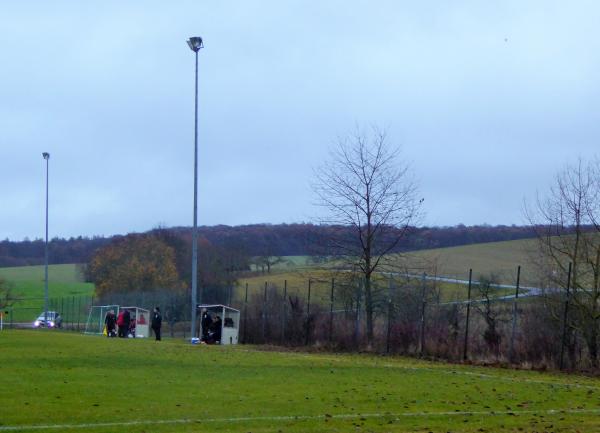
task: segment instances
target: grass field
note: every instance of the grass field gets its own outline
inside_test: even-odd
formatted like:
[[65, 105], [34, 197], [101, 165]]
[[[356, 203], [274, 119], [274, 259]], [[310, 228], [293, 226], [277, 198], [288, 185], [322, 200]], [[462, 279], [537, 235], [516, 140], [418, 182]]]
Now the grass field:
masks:
[[[48, 269], [49, 279], [49, 289], [53, 297], [88, 295], [93, 294], [94, 286], [92, 283], [85, 283], [77, 268], [77, 264], [61, 264], [59, 265], [49, 265]], [[44, 266], [26, 266], [22, 267], [14, 267], [0, 268], [0, 276], [13, 284], [13, 291], [15, 295], [31, 298], [39, 297], [43, 297], [44, 285]]]
[[430, 363], [415, 360], [367, 355], [342, 355], [260, 351], [253, 347], [192, 346], [180, 340], [155, 341], [110, 339], [50, 331], [3, 331], [0, 335], [0, 431], [135, 432], [337, 432], [360, 431], [383, 432], [544, 432], [600, 432], [600, 380], [586, 377]]
[[[253, 295], [262, 298], [264, 291], [264, 285], [266, 281], [269, 287], [276, 286], [281, 294], [287, 280], [287, 293], [306, 300], [308, 292], [308, 279], [312, 278], [311, 291], [311, 302], [329, 305], [331, 289], [331, 274], [325, 271], [305, 269], [301, 272], [292, 271], [282, 272], [276, 272], [266, 275], [259, 275], [241, 278], [234, 292], [234, 299], [239, 303], [243, 302], [245, 295], [245, 285], [248, 284], [248, 295], [251, 300]], [[437, 281], [436, 285], [440, 295], [440, 302], [448, 302], [468, 299], [468, 286], [464, 284]], [[514, 293], [514, 289], [500, 288], [492, 289], [491, 297], [498, 297]], [[414, 288], [421, 288], [421, 280], [413, 277], [412, 282]], [[472, 289], [471, 299], [476, 299], [482, 296], [476, 289]], [[386, 279], [380, 277], [379, 283], [386, 287], [388, 283]]]
[[[522, 265], [522, 280], [528, 284], [536, 284], [535, 271], [530, 263], [530, 255], [536, 248], [536, 240], [532, 239], [483, 243], [425, 250], [410, 252], [403, 255], [403, 262], [410, 267], [419, 268], [425, 262], [435, 262], [437, 266], [437, 274], [463, 279], [468, 279], [469, 268], [473, 269], [474, 277], [495, 273], [501, 278], [502, 282], [511, 284], [515, 282], [517, 266]], [[284, 262], [273, 267], [273, 273], [288, 273], [295, 270], [308, 270], [315, 266], [310, 260], [310, 256], [292, 256], [284, 258]]]
[[[506, 284], [515, 284], [517, 267], [522, 266], [521, 285], [534, 285], [538, 283], [533, 267], [530, 263], [529, 254], [535, 249], [536, 241], [531, 239], [523, 240], [485, 243], [417, 251], [404, 254], [401, 260], [402, 265], [417, 269], [425, 263], [436, 263], [438, 275], [461, 279], [468, 279], [469, 268], [473, 268], [474, 279], [494, 273], [499, 277], [499, 282]], [[261, 293], [265, 281], [283, 287], [284, 280], [287, 280], [289, 289], [299, 293], [306, 293], [309, 277], [318, 280], [326, 280], [332, 277], [327, 271], [319, 271], [319, 266], [311, 263], [308, 256], [293, 256], [284, 258], [286, 262], [273, 266], [271, 274], [258, 275], [241, 279], [238, 287], [243, 288], [248, 282], [250, 293]], [[467, 291], [463, 285], [442, 284], [446, 292], [445, 300], [458, 299], [466, 299]], [[317, 282], [315, 287], [319, 295], [322, 291], [325, 296], [328, 292], [328, 283]], [[236, 295], [240, 296], [239, 288]], [[498, 294], [505, 294], [503, 290]]]
[[420, 260], [435, 261], [438, 267], [438, 274], [463, 279], [468, 279], [468, 272], [472, 267], [474, 277], [477, 278], [481, 275], [497, 274], [504, 284], [515, 284], [517, 267], [522, 266], [522, 284], [536, 284], [535, 271], [530, 263], [529, 253], [536, 248], [536, 241], [531, 239], [522, 240], [484, 243], [426, 250], [411, 252], [406, 255], [409, 264]]
[[[14, 267], [0, 268], [0, 276], [10, 283], [12, 296], [21, 299], [14, 304], [13, 315], [13, 320], [17, 322], [22, 321], [32, 321], [43, 311], [44, 283], [44, 266], [26, 266], [22, 267]], [[49, 265], [49, 297], [53, 300], [60, 298], [67, 298], [92, 295], [94, 290], [94, 284], [84, 282], [76, 264]]]

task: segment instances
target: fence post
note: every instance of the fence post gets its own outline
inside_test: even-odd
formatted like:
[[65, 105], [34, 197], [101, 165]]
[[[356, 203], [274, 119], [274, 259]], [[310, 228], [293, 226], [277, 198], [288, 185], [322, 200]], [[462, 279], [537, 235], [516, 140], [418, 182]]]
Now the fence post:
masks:
[[71, 325], [71, 330], [74, 330], [75, 326], [74, 325], [74, 321], [75, 303], [75, 296], [72, 296], [71, 315], [70, 313]]
[[333, 277], [331, 280], [330, 302], [330, 307], [329, 328], [329, 341], [330, 345], [332, 344], [333, 340], [333, 319], [334, 297], [334, 293], [335, 281]]
[[510, 362], [514, 362], [514, 343], [516, 330], [517, 312], [517, 299], [518, 301], [520, 282], [521, 267], [519, 264], [517, 271], [517, 278], [516, 283], [515, 296], [513, 304], [512, 321], [512, 325], [510, 345], [509, 358]]
[[463, 352], [463, 361], [467, 360], [468, 343], [469, 325], [470, 312], [471, 300], [472, 276], [472, 269], [470, 269], [469, 272], [468, 293], [466, 317], [465, 332]]
[[310, 307], [311, 291], [311, 287], [312, 281], [309, 277], [308, 285], [307, 306], [306, 322], [305, 333], [305, 345], [308, 345], [309, 343], [310, 320]]
[[266, 312], [267, 292], [267, 288], [268, 284], [266, 281], [264, 284], [264, 293], [262, 311], [262, 338], [263, 344], [266, 343]]
[[247, 313], [248, 293], [248, 284], [246, 281], [245, 287], [245, 291], [244, 310], [244, 335], [243, 344], [247, 344]]
[[[83, 315], [86, 317], [86, 327], [87, 325], [87, 315], [88, 317], [90, 310], [91, 312], [91, 308], [94, 304], [95, 297], [93, 293], [90, 297], [90, 306], [89, 306], [87, 314]], [[84, 326], [84, 333], [86, 328]]]
[[393, 275], [390, 271], [389, 277], [388, 296], [387, 322], [386, 345], [386, 354], [390, 354], [390, 343], [391, 331], [392, 309], [392, 291], [393, 279]]
[[355, 326], [355, 333], [354, 331], [355, 339], [355, 343], [357, 348], [359, 347], [360, 335], [360, 302], [362, 287], [362, 279], [360, 279], [357, 285], [356, 307]]
[[570, 287], [572, 268], [572, 264], [570, 261], [568, 269], [568, 274], [566, 292], [566, 296], [564, 310], [562, 327], [563, 327], [561, 347], [559, 367], [561, 371], [564, 366], [564, 349], [566, 344], [567, 330], [567, 324], [569, 303], [570, 291]]
[[286, 309], [287, 299], [287, 280], [284, 280], [284, 291], [283, 295], [282, 312], [282, 318], [281, 345], [283, 345], [285, 340], [286, 317], [286, 315], [287, 307]]
[[422, 276], [422, 280], [421, 303], [421, 312], [420, 335], [420, 352], [418, 356], [423, 357], [424, 350], [425, 326], [425, 308], [426, 304], [425, 300], [426, 272], [424, 272]]
[[80, 332], [80, 323], [81, 305], [81, 296], [78, 296], [77, 316], [77, 332]]

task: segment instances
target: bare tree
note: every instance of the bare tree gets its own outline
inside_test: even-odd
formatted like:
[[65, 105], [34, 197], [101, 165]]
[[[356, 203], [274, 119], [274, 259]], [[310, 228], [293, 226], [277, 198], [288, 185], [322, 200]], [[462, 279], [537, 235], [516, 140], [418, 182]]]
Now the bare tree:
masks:
[[[594, 368], [598, 366], [598, 350], [600, 330], [600, 162], [596, 160], [586, 164], [580, 159], [576, 165], [567, 165], [556, 177], [555, 183], [546, 197], [537, 199], [533, 210], [526, 209], [527, 218], [536, 229], [538, 241], [538, 251], [537, 264], [553, 288], [566, 291], [568, 267], [572, 263], [569, 300], [573, 314], [569, 315], [568, 325], [572, 331], [580, 333], [586, 342], [590, 362]], [[561, 303], [557, 303], [556, 290], [548, 290], [547, 299], [557, 321], [561, 316]]]
[[257, 258], [257, 262], [262, 268], [262, 272], [264, 275], [264, 267], [266, 266], [268, 275], [271, 273], [271, 267], [281, 263], [285, 263], [285, 259], [281, 256], [273, 255], [262, 255]]
[[328, 217], [323, 221], [328, 224], [352, 227], [353, 235], [339, 237], [332, 240], [331, 247], [331, 254], [345, 259], [351, 268], [362, 275], [367, 337], [369, 344], [373, 339], [373, 315], [374, 309], [373, 286], [373, 275], [385, 266], [389, 254], [397, 249], [411, 224], [415, 222], [422, 201], [416, 200], [417, 187], [411, 177], [408, 165], [400, 159], [399, 149], [388, 145], [386, 132], [372, 127], [371, 134], [366, 134], [357, 129], [353, 134], [338, 140], [337, 144], [330, 154], [330, 160], [314, 171], [316, 180], [312, 187], [319, 199], [318, 204], [327, 209]]

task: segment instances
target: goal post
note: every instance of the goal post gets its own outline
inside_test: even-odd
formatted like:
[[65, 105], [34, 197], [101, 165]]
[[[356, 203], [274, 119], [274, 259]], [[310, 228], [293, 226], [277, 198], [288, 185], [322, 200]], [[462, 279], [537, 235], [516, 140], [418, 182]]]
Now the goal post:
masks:
[[103, 335], [104, 326], [104, 322], [107, 312], [111, 310], [115, 311], [115, 315], [118, 314], [119, 309], [119, 305], [102, 305], [98, 306], [91, 306], [86, 323], [84, 331], [84, 334], [99, 335]]

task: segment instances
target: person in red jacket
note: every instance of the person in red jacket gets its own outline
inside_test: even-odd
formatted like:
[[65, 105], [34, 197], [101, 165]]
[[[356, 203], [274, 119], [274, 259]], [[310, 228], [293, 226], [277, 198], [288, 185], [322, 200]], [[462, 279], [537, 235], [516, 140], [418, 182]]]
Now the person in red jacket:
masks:
[[124, 310], [120, 310], [117, 319], [118, 333], [118, 337], [122, 338], [126, 337], [126, 334], [127, 330], [125, 326], [124, 314]]

